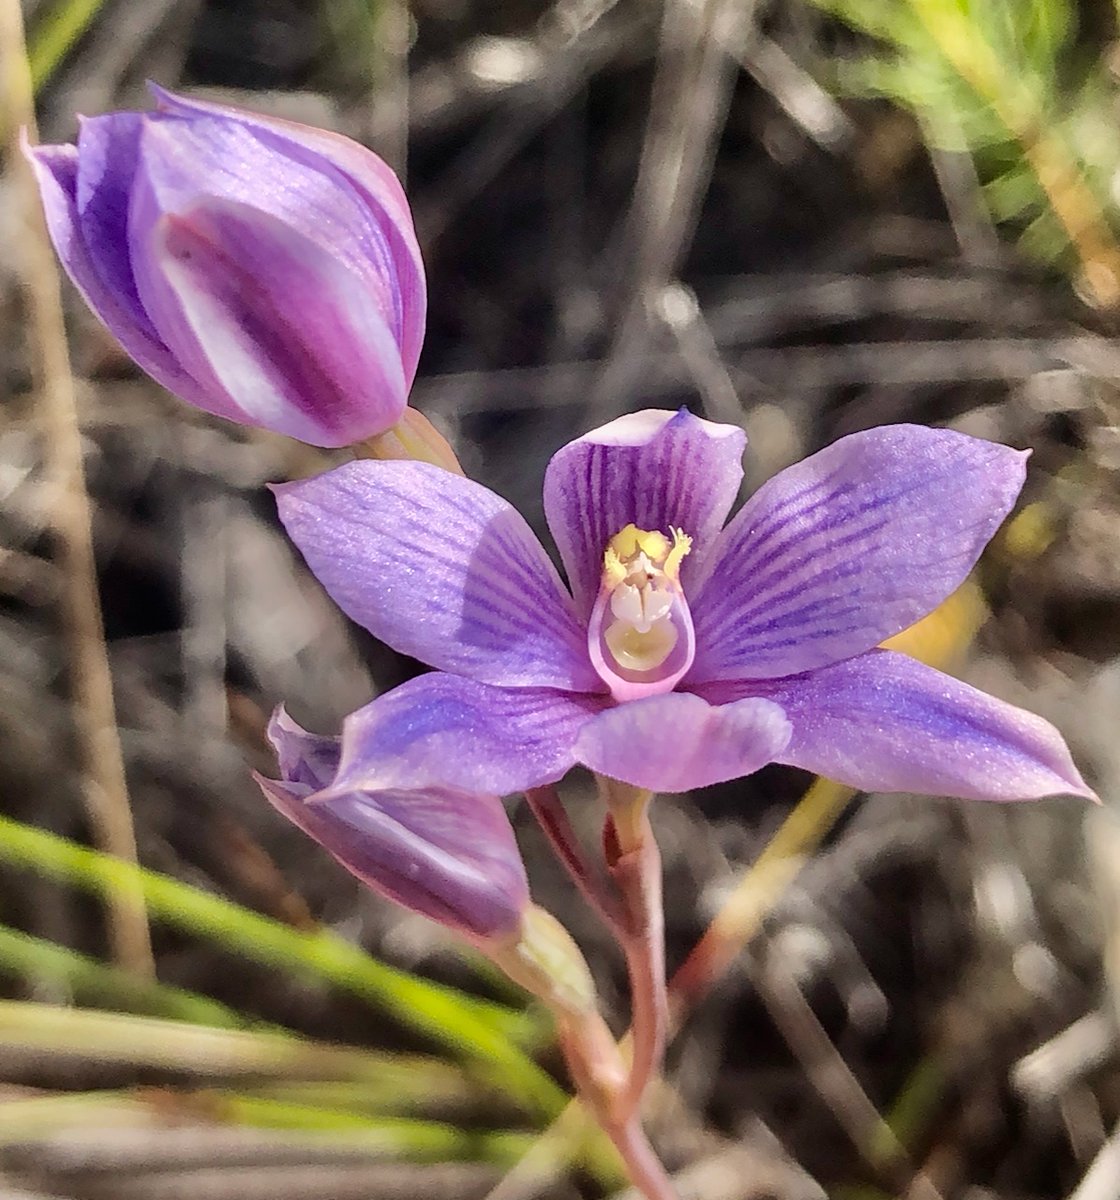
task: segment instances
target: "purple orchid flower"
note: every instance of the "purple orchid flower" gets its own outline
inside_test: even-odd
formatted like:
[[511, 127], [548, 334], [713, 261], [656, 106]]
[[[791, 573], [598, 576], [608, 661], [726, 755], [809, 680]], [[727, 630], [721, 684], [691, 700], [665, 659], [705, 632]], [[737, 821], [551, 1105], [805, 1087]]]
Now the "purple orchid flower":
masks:
[[340, 752], [339, 739], [306, 734], [281, 709], [272, 720], [268, 733], [278, 755], [282, 780], [256, 779], [265, 795], [278, 810], [330, 852], [347, 870], [381, 895], [476, 940], [499, 939], [518, 930], [530, 901], [525, 871], [507, 816], [499, 798], [442, 788], [418, 790], [354, 791], [319, 800], [319, 794], [336, 777]]
[[454, 786], [504, 795], [557, 780], [576, 763], [641, 788], [678, 792], [751, 773], [770, 761], [791, 764], [866, 790], [934, 792], [975, 799], [1014, 800], [1065, 792], [1092, 797], [1058, 732], [1047, 722], [878, 645], [932, 610], [961, 583], [1012, 506], [1024, 480], [1026, 454], [951, 431], [901, 425], [850, 435], [771, 479], [723, 527], [742, 478], [743, 432], [680, 412], [625, 416], [563, 447], [548, 464], [544, 509], [570, 582], [570, 592], [521, 515], [490, 490], [416, 462], [353, 462], [325, 475], [277, 488], [280, 517], [313, 571], [346, 613], [392, 647], [437, 668], [373, 701], [346, 720], [337, 775], [323, 795], [360, 787]]
[[77, 144], [27, 148], [39, 181], [47, 222], [62, 264], [93, 310], [143, 369], [183, 400], [207, 412], [325, 446], [342, 446], [382, 432], [396, 423], [405, 407], [423, 339], [426, 300], [422, 262], [405, 196], [393, 172], [375, 154], [339, 135], [153, 89], [159, 109], [148, 113], [123, 112], [83, 119]]

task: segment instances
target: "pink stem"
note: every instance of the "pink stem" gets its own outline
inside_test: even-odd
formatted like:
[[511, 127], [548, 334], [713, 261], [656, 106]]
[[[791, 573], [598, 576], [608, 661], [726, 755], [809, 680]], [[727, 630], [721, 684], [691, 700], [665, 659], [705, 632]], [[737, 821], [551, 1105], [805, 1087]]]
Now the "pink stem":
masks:
[[608, 882], [592, 866], [571, 824], [566, 810], [558, 795], [555, 784], [527, 790], [525, 796], [530, 808], [553, 849], [584, 897], [618, 941], [625, 947], [628, 940], [627, 917], [617, 896], [610, 891]]
[[632, 1055], [628, 1080], [620, 1112], [628, 1118], [637, 1112], [646, 1089], [660, 1069], [666, 1044], [668, 1024], [668, 1002], [665, 983], [664, 924], [662, 901], [662, 870], [659, 849], [647, 821], [643, 819], [635, 846], [624, 852], [619, 845], [614, 821], [608, 820], [606, 839], [608, 865], [627, 905], [629, 920], [623, 941], [631, 987], [632, 1023]]
[[631, 1180], [648, 1200], [679, 1200], [679, 1195], [663, 1165], [652, 1148], [637, 1117], [633, 1116], [624, 1125], [604, 1127], [623, 1160]]
[[625, 1084], [614, 1102], [614, 1123], [629, 1121], [639, 1110], [644, 1093], [661, 1066], [667, 1039], [669, 1014], [665, 980], [661, 855], [648, 820], [648, 795], [621, 793], [620, 815], [625, 814], [621, 827], [610, 813], [604, 826], [604, 849], [609, 872], [619, 894], [612, 894], [601, 876], [590, 864], [553, 785], [529, 790], [525, 798], [553, 848], [584, 896], [610, 929], [625, 954], [631, 991], [632, 1019], [632, 1055]]
[[588, 1020], [561, 1021], [558, 1026], [559, 1040], [571, 1077], [584, 1101], [620, 1154], [630, 1179], [648, 1200], [679, 1200], [678, 1193], [644, 1133], [637, 1112], [624, 1110], [622, 1093], [623, 1069], [615, 1042], [605, 1024], [595, 1017]]

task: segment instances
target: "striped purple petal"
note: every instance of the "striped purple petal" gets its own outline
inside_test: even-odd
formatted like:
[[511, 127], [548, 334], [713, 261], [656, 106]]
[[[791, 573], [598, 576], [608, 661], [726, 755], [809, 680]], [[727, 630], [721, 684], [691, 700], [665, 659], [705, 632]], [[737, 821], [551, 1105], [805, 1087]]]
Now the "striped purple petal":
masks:
[[698, 690], [714, 704], [746, 695], [761, 696], [781, 706], [792, 725], [792, 738], [778, 760], [868, 791], [900, 791], [948, 795], [967, 799], [1011, 801], [1066, 794], [1096, 799], [1080, 775], [1059, 732], [1044, 719], [985, 694], [953, 678], [895, 652], [878, 650], [791, 679], [706, 685]]
[[156, 340], [159, 335], [143, 307], [134, 279], [128, 233], [131, 187], [138, 168], [140, 138], [144, 117], [141, 113], [123, 112], [92, 118], [80, 117], [77, 151], [78, 170], [75, 197], [81, 237], [90, 252], [94, 268], [105, 288], [124, 303], [136, 323]]
[[585, 633], [552, 563], [523, 518], [509, 504], [482, 486], [424, 463], [355, 461], [318, 477], [275, 488], [281, 520], [316, 576], [347, 615], [392, 647], [439, 669], [498, 685], [600, 692], [605, 688], [589, 662]]
[[751, 698], [713, 706], [698, 696], [681, 693], [667, 693], [614, 706], [586, 723], [576, 741], [575, 754], [578, 761], [597, 773], [652, 791], [678, 793], [747, 775], [780, 757], [790, 737], [790, 725], [779, 706], [767, 700]]
[[704, 421], [683, 409], [676, 413], [652, 409], [625, 416], [566, 445], [552, 457], [545, 476], [544, 505], [549, 527], [555, 539], [581, 615], [588, 617], [597, 596], [607, 542], [628, 524], [668, 534], [671, 527], [678, 527], [693, 538], [693, 551], [683, 563], [682, 582], [687, 593], [690, 579], [697, 575], [735, 499], [743, 474], [741, 462], [746, 439], [740, 428]]
[[268, 737], [276, 752], [282, 780], [291, 787], [304, 789], [306, 794], [318, 791], [328, 786], [337, 773], [341, 754], [341, 737], [314, 734], [301, 728], [281, 705], [273, 714], [268, 727]]
[[[196, 379], [212, 378], [228, 398], [234, 419], [315, 444], [344, 445], [362, 439], [372, 427], [386, 429], [398, 422], [407, 402], [407, 387], [396, 345], [379, 303], [353, 272], [283, 222], [245, 204], [209, 199], [156, 221], [137, 279], [146, 306], [178, 359]], [[147, 190], [142, 186], [134, 197], [140, 206]]]
[[[397, 331], [407, 384], [412, 385], [424, 335], [426, 308], [426, 292], [423, 265], [407, 200], [397, 176], [381, 158], [363, 146], [337, 133], [173, 93], [149, 84], [161, 113], [184, 118], [211, 117], [240, 125], [266, 152], [281, 156], [290, 163], [289, 173], [316, 172], [351, 188], [364, 209], [373, 216], [373, 226], [358, 234], [362, 254], [369, 256], [354, 263], [360, 270], [362, 261], [377, 263], [375, 273], [392, 280], [388, 293], [393, 299]], [[327, 220], [313, 223], [330, 247], [338, 222], [330, 213]], [[263, 199], [263, 204], [272, 204], [271, 196]]]
[[[398, 263], [386, 238], [386, 226], [379, 211], [370, 207], [354, 184], [328, 160], [313, 160], [305, 147], [289, 143], [268, 132], [262, 132], [234, 114], [182, 116], [160, 113], [143, 115], [135, 179], [144, 182], [152, 198], [144, 212], [129, 211], [129, 233], [133, 258], [144, 254], [153, 221], [163, 213], [182, 212], [203, 197], [249, 205], [278, 220], [350, 270], [377, 301], [398, 341], [403, 341], [406, 321], [402, 296], [397, 281]], [[417, 265], [407, 258], [399, 265], [412, 271]], [[114, 118], [94, 118], [87, 126]]]
[[573, 746], [582, 726], [608, 703], [607, 699], [534, 688], [500, 688], [436, 671], [407, 682], [351, 715], [345, 722], [340, 766], [332, 789], [426, 787], [437, 783], [460, 789], [505, 795], [556, 781], [574, 765]]
[[38, 182], [49, 233], [63, 266], [91, 308], [140, 367], [170, 391], [197, 407], [226, 417], [236, 415], [223, 409], [220, 389], [210, 390], [191, 377], [155, 332], [137, 297], [123, 233], [116, 241], [106, 240], [101, 222], [108, 223], [108, 214], [102, 214], [94, 227], [95, 242], [88, 241], [78, 207], [79, 161], [76, 147], [62, 146], [24, 147]]
[[899, 424], [852, 435], [786, 470], [763, 486], [727, 526], [709, 560], [707, 578], [691, 603], [698, 651], [686, 684], [725, 679], [764, 679], [796, 674], [863, 653], [928, 613], [961, 583], [1012, 506], [1024, 481], [1026, 453], [951, 431]]
[[415, 373], [423, 336], [426, 304], [422, 263], [405, 197], [392, 171], [371, 152], [335, 135], [218, 106], [185, 100], [157, 90], [159, 112], [117, 113], [82, 120], [77, 146], [27, 149], [36, 168], [51, 234], [64, 265], [91, 306], [143, 369], [190, 404], [235, 421], [270, 428], [318, 445], [346, 445], [381, 433], [397, 423]]

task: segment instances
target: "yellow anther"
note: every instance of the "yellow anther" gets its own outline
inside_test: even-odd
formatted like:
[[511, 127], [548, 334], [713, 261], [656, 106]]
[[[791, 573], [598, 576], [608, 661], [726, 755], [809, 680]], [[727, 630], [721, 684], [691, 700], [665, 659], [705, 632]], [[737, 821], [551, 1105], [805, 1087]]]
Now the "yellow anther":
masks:
[[611, 538], [604, 553], [603, 584], [612, 592], [625, 582], [640, 589], [655, 585], [658, 578], [677, 584], [681, 561], [691, 551], [692, 539], [679, 528], [670, 527], [672, 542], [660, 531], [643, 530], [630, 523]]
[[660, 563], [669, 552], [670, 548], [669, 542], [663, 534], [658, 531], [646, 531], [638, 530], [638, 545], [640, 550], [655, 563]]
[[612, 551], [622, 560], [628, 560], [636, 554], [639, 547], [639, 535], [641, 531], [632, 523], [627, 525], [610, 539], [608, 546], [608, 553]]
[[614, 546], [614, 538], [604, 553], [604, 581], [607, 587], [612, 590], [624, 581], [628, 572]]
[[631, 523], [626, 526], [610, 539], [608, 549], [613, 550], [621, 561], [626, 562], [634, 557], [640, 552], [644, 553], [654, 565], [660, 565], [670, 552], [670, 541], [659, 531], [651, 531], [643, 530]]
[[678, 578], [681, 563], [684, 557], [689, 554], [692, 546], [692, 538], [677, 527], [669, 527], [673, 540], [672, 549], [668, 551], [663, 568], [664, 574], [674, 581]]

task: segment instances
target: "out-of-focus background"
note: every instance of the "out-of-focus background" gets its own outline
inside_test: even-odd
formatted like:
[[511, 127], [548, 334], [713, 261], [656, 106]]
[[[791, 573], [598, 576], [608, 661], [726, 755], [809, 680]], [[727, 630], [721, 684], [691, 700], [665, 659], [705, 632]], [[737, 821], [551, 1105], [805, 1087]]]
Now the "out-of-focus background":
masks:
[[[783, 769], [656, 805], [665, 858], [671, 970], [720, 911], [731, 964], [721, 978], [683, 989], [682, 1024], [649, 1115], [654, 1142], [694, 1199], [1116, 1200], [1120, 1193], [1120, 1048], [1115, 1027], [1120, 864], [1120, 392], [1120, 114], [1118, 9], [1108, 0], [164, 0], [32, 0], [24, 5], [42, 141], [72, 140], [76, 113], [148, 107], [143, 79], [341, 131], [374, 147], [405, 175], [430, 278], [430, 324], [414, 400], [450, 437], [469, 471], [518, 504], [539, 527], [543, 464], [562, 442], [627, 410], [681, 405], [748, 431], [747, 489], [841, 434], [893, 421], [938, 423], [1035, 450], [1024, 499], [965, 588], [905, 648], [1057, 723], [1105, 804], [1099, 811], [1065, 799], [1001, 808], [924, 797], [857, 796]], [[101, 842], [115, 804], [84, 746], [100, 745], [112, 779], [112, 731], [72, 704], [81, 558], [56, 531], [72, 528], [37, 395], [40, 344], [29, 322], [27, 228], [14, 171], [0, 185], [0, 1198], [195, 1199], [598, 1197], [622, 1186], [613, 1164], [571, 1118], [548, 1131], [564, 1100], [546, 1021], [435, 928], [370, 896], [263, 802], [248, 772], [271, 769], [263, 725], [277, 701], [317, 731], [416, 670], [340, 617], [283, 539], [264, 483], [321, 470], [342, 459], [190, 412], [137, 372], [68, 286], [64, 292], [105, 630], [139, 861], [157, 875], [139, 876], [81, 848]], [[514, 810], [535, 891], [580, 937], [620, 1032], [627, 1012], [622, 966], [519, 809]], [[155, 976], [119, 926], [141, 895], [150, 917]], [[575, 820], [594, 845], [598, 813], [585, 780], [567, 792]]]

